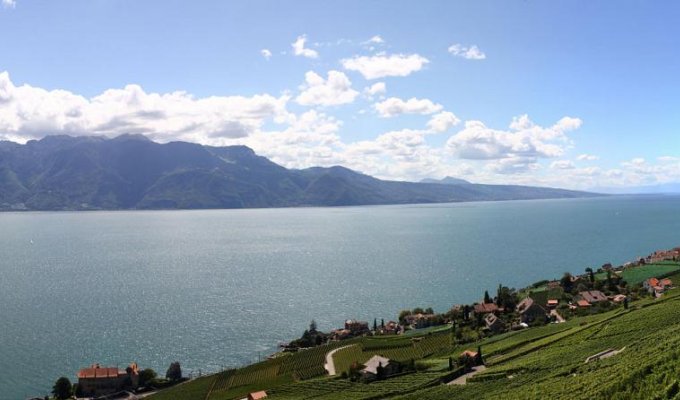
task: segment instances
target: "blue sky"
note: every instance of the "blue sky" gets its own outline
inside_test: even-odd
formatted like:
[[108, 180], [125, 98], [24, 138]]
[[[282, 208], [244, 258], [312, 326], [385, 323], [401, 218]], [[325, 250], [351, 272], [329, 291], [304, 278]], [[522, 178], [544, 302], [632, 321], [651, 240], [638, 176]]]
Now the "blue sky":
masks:
[[0, 0], [0, 138], [21, 142], [51, 134], [115, 136], [127, 132], [145, 134], [159, 141], [184, 140], [216, 145], [245, 144], [289, 168], [340, 164], [381, 178], [414, 180], [451, 175], [485, 183], [520, 183], [578, 188], [625, 187], [680, 182], [680, 99], [680, 27], [680, 6], [675, 2], [611, 1], [347, 2], [332, 4], [315, 1], [249, 1], [237, 2]]

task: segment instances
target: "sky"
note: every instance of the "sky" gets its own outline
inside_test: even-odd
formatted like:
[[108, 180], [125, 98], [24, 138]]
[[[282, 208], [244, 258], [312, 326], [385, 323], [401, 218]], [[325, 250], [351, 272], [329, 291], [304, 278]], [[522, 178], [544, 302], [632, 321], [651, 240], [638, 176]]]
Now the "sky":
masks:
[[452, 176], [478, 183], [506, 183], [584, 189], [617, 189], [680, 182], [680, 3], [673, 1], [437, 1], [346, 1], [339, 3], [312, 1], [270, 1], [0, 0], [0, 139], [23, 143], [52, 134], [117, 136], [124, 133], [143, 134], [160, 143], [179, 140], [212, 145], [244, 145], [288, 168], [341, 165], [383, 179], [406, 180]]

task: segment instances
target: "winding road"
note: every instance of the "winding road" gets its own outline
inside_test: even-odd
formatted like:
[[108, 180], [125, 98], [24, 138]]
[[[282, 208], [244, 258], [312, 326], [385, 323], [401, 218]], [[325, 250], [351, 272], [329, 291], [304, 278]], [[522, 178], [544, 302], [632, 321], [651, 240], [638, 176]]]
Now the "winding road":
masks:
[[335, 366], [333, 359], [333, 355], [338, 351], [349, 347], [356, 346], [354, 345], [346, 345], [348, 346], [343, 346], [335, 349], [331, 351], [326, 354], [326, 361], [324, 365], [325, 370], [328, 372], [329, 376], [333, 376], [336, 375], [336, 371]]

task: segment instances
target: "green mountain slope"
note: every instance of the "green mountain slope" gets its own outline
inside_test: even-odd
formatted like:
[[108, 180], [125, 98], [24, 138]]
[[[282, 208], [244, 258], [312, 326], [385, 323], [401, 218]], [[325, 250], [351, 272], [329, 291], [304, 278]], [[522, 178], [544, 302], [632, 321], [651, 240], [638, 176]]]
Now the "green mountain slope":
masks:
[[256, 207], [331, 206], [455, 202], [461, 201], [589, 197], [595, 194], [566, 190], [523, 186], [397, 182], [380, 180], [339, 166], [298, 170], [287, 169], [255, 154], [252, 150], [244, 146], [214, 147], [182, 142], [160, 144], [138, 135], [124, 135], [116, 138], [52, 136], [22, 145], [0, 141], [0, 210], [24, 209], [35, 210], [152, 209], [249, 208]]

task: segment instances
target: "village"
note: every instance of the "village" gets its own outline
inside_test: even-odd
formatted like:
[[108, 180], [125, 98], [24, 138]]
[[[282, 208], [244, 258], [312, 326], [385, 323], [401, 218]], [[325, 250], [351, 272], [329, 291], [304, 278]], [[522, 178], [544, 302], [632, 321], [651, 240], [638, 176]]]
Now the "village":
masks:
[[[449, 377], [449, 384], [459, 384], [476, 373], [484, 370], [484, 360], [481, 347], [474, 344], [484, 338], [510, 331], [521, 330], [553, 323], [559, 324], [574, 317], [601, 313], [617, 307], [628, 308], [629, 304], [641, 298], [658, 298], [673, 287], [673, 281], [662, 274], [645, 277], [656, 270], [648, 267], [667, 264], [676, 266], [680, 256], [680, 246], [669, 250], [661, 250], [623, 265], [615, 267], [608, 263], [596, 269], [586, 268], [583, 274], [577, 275], [566, 273], [558, 280], [540, 281], [520, 291], [500, 285], [492, 298], [487, 290], [479, 302], [455, 305], [443, 313], [435, 313], [432, 308], [402, 310], [396, 320], [373, 319], [373, 323], [352, 319], [345, 320], [343, 326], [326, 333], [319, 331], [314, 320], [300, 338], [280, 346], [282, 350], [268, 358], [273, 359], [287, 353], [303, 352], [330, 343], [350, 341], [355, 338], [389, 336], [412, 336], [411, 340], [416, 342], [429, 332], [448, 330], [457, 344], [469, 344], [471, 348], [462, 352], [457, 359], [449, 358], [449, 370], [454, 371]], [[140, 399], [157, 391], [185, 381], [178, 361], [170, 365], [163, 380], [151, 369], [141, 369], [133, 362], [126, 368], [106, 367], [95, 364], [81, 369], [77, 375], [78, 381], [74, 384], [62, 376], [55, 384], [53, 393], [57, 399], [128, 400]], [[336, 371], [333, 361], [333, 354], [344, 346], [326, 354], [326, 373], [330, 376], [337, 375], [353, 381], [368, 383], [410, 373], [416, 369], [415, 364], [401, 362], [376, 354], [363, 364], [355, 363], [346, 371]], [[267, 398], [266, 390], [249, 393], [245, 399], [254, 400]], [[640, 281], [628, 282], [624, 276], [644, 276]], [[592, 357], [604, 357], [615, 353], [609, 352]]]

